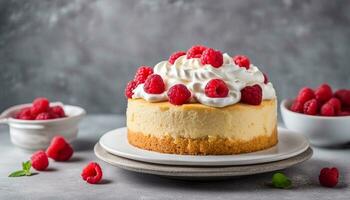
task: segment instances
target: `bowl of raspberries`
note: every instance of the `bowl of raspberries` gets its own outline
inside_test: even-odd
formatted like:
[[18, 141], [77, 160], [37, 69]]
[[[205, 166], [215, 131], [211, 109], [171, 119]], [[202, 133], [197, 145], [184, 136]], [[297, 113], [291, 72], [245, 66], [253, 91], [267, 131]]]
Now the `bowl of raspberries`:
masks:
[[59, 102], [51, 102], [46, 98], [40, 97], [35, 99], [32, 103], [13, 106], [4, 111], [0, 116], [0, 123], [8, 124], [10, 129], [10, 137], [13, 144], [21, 148], [28, 150], [37, 150], [46, 148], [54, 136], [59, 135], [63, 136], [70, 141], [76, 138], [78, 133], [78, 124], [86, 113], [86, 111], [81, 107], [69, 105], [65, 105]]
[[307, 87], [301, 88], [295, 99], [286, 99], [281, 102], [281, 114], [286, 127], [291, 130], [304, 134], [309, 138], [310, 143], [317, 146], [336, 146], [348, 143], [350, 142], [350, 89], [345, 89], [333, 90], [329, 84], [321, 84], [318, 88], [314, 89]]

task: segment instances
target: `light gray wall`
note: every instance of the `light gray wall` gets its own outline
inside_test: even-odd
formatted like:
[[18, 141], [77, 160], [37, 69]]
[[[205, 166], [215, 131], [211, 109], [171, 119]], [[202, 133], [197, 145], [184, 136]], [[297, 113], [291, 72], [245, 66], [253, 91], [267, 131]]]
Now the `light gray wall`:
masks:
[[166, 58], [175, 50], [184, 50], [197, 43], [205, 44], [232, 54], [242, 53], [250, 56], [252, 61], [268, 73], [277, 90], [280, 99], [292, 96], [304, 85], [314, 86], [327, 81], [335, 87], [350, 87], [350, 1], [334, 0], [281, 1], [241, 0], [212, 1], [158, 0], [102, 0], [98, 1], [78, 0], [12, 0], [14, 1], [0, 1], [0, 109], [19, 103], [27, 102], [38, 96], [46, 96], [52, 99], [83, 106], [91, 113], [123, 113], [125, 109], [124, 88], [127, 81], [132, 78], [138, 65], [153, 65]]

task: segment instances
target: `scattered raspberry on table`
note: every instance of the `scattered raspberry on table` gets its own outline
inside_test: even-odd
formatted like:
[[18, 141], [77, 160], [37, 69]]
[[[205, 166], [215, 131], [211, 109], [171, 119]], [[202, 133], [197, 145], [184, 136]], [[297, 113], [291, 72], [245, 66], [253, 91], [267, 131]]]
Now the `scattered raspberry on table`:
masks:
[[48, 168], [49, 162], [48, 157], [44, 151], [41, 150], [36, 152], [31, 156], [31, 163], [33, 168], [39, 171], [42, 171]]
[[86, 166], [85, 167], [82, 172], [81, 175], [83, 179], [84, 180], [88, 183], [92, 184], [96, 184], [100, 182], [102, 179], [103, 173], [101, 168], [99, 164], [95, 162], [91, 162]]
[[55, 136], [51, 141], [50, 145], [47, 149], [46, 152], [47, 156], [51, 158], [56, 161], [65, 161], [69, 160], [72, 156], [74, 151], [70, 144], [66, 141], [64, 137], [60, 136]]
[[320, 172], [319, 178], [319, 182], [322, 186], [327, 187], [335, 187], [338, 183], [339, 176], [339, 172], [337, 168], [333, 167], [334, 168], [323, 168]]

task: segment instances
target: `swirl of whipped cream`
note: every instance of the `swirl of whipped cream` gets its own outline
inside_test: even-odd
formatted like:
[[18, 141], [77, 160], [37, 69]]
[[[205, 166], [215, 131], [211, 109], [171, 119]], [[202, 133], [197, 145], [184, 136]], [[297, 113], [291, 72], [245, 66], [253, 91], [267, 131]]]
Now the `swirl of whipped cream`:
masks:
[[[134, 90], [134, 94], [131, 98], [142, 98], [150, 102], [166, 101], [168, 98], [166, 94], [168, 89], [175, 84], [185, 84], [192, 94], [191, 102], [198, 102], [202, 104], [214, 107], [223, 107], [234, 104], [240, 101], [241, 95], [241, 89], [247, 86], [258, 84], [262, 88], [263, 94], [263, 99], [272, 99], [276, 98], [275, 91], [271, 83], [264, 84], [264, 75], [257, 67], [251, 64], [248, 70], [244, 68], [237, 66], [229, 55], [227, 53], [223, 54], [224, 61], [222, 66], [218, 68], [215, 68], [208, 64], [204, 65], [201, 62], [199, 58], [186, 59], [186, 55], [180, 57], [172, 64], [167, 61], [163, 61], [154, 66], [154, 73], [160, 75], [163, 79], [166, 86], [165, 92], [161, 94], [148, 94], [143, 89], [143, 84], [138, 85]], [[205, 87], [211, 79], [220, 79], [225, 82], [229, 89], [229, 93], [227, 97], [219, 98], [212, 98], [205, 95]]]

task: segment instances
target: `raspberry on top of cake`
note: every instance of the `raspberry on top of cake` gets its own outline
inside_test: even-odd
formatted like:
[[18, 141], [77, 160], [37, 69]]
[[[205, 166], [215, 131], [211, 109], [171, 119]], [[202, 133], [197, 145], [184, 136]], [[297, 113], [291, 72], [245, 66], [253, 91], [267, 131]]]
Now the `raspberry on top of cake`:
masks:
[[133, 80], [128, 83], [125, 90], [126, 98], [137, 99], [141, 98], [149, 102], [157, 102], [168, 101], [172, 104], [177, 105], [181, 105], [187, 103], [199, 103], [213, 107], [224, 107], [235, 104], [239, 102], [252, 105], [260, 105], [262, 100], [275, 99], [276, 95], [272, 84], [265, 73], [261, 72], [257, 67], [252, 64], [247, 56], [241, 55], [231, 56], [218, 50], [201, 45], [196, 45], [186, 51], [179, 51], [172, 54], [168, 60], [159, 63], [153, 67], [145, 66], [141, 66], [137, 71]]

